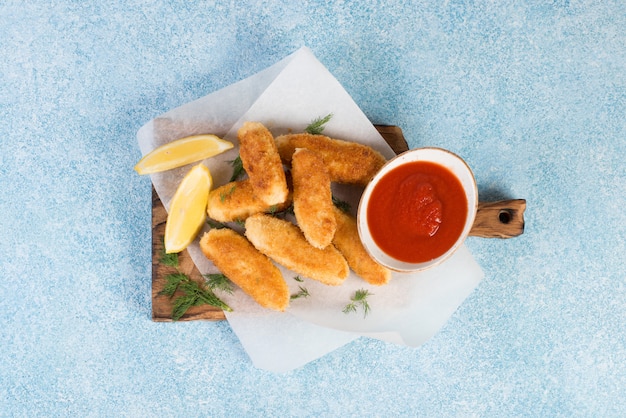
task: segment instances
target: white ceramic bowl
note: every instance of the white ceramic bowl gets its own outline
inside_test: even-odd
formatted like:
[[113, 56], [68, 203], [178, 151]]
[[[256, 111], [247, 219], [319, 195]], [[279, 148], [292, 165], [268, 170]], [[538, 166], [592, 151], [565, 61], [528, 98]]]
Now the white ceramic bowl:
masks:
[[[439, 264], [450, 257], [463, 243], [468, 235], [473, 225], [478, 205], [478, 192], [476, 183], [473, 173], [464, 160], [452, 152], [439, 148], [433, 148], [429, 147], [410, 150], [399, 155], [389, 161], [374, 177], [365, 189], [359, 204], [357, 216], [358, 231], [362, 242], [370, 255], [380, 264], [392, 270], [400, 272], [414, 272], [428, 269]], [[370, 232], [367, 219], [367, 210], [371, 195], [373, 190], [383, 176], [399, 166], [416, 161], [426, 161], [438, 164], [450, 170], [460, 181], [465, 193], [467, 201], [467, 213], [463, 229], [459, 237], [449, 249], [442, 255], [432, 260], [419, 263], [410, 263], [399, 260], [385, 253], [375, 242]]]

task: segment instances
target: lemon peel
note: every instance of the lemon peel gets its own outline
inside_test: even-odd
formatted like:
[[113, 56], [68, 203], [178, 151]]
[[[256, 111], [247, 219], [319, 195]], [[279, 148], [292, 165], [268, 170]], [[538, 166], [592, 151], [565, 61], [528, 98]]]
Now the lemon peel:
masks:
[[234, 147], [233, 144], [212, 134], [203, 134], [190, 136], [173, 141], [158, 147], [143, 157], [134, 167], [135, 171], [141, 175], [156, 173], [179, 167], [206, 159], [222, 153]]
[[206, 213], [208, 198], [213, 182], [210, 171], [204, 164], [200, 163], [192, 168], [185, 176], [179, 185], [171, 201], [165, 228], [164, 244], [166, 253], [174, 253], [182, 251], [194, 240], [201, 229], [206, 219]]

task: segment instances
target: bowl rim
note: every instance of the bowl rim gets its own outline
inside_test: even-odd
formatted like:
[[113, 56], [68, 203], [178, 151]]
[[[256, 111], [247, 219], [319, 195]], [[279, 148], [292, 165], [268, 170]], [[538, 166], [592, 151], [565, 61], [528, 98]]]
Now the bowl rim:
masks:
[[[376, 262], [393, 271], [404, 273], [424, 271], [441, 264], [452, 256], [465, 241], [474, 223], [478, 206], [478, 189], [475, 177], [471, 168], [464, 159], [452, 151], [438, 147], [421, 147], [408, 150], [387, 161], [366, 186], [360, 198], [357, 213], [357, 228], [360, 239], [366, 251]], [[460, 181], [465, 191], [468, 202], [468, 211], [464, 228], [455, 242], [445, 253], [435, 259], [419, 263], [411, 263], [398, 260], [383, 252], [377, 245], [369, 233], [367, 222], [367, 208], [372, 191], [382, 177], [392, 170], [401, 165], [416, 161], [427, 161], [442, 165], [450, 170]], [[439, 160], [424, 157], [424, 154], [430, 157], [433, 153], [441, 156], [447, 161], [455, 161], [467, 175], [465, 180], [458, 175], [456, 170], [452, 170], [449, 166]]]

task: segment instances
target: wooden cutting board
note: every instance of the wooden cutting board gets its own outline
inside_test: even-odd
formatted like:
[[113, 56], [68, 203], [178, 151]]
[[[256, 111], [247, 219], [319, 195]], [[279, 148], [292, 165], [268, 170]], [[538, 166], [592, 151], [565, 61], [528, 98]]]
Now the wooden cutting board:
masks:
[[[173, 268], [163, 265], [160, 261], [163, 251], [163, 241], [167, 212], [153, 187], [152, 192], [152, 320], [156, 322], [172, 322], [172, 298], [160, 294], [166, 282], [165, 278], [168, 274], [176, 272]], [[507, 201], [479, 203], [476, 219], [470, 236], [506, 238], [523, 234], [524, 224], [523, 213], [525, 209], [525, 199]], [[401, 129], [395, 126], [374, 125], [396, 154], [409, 150]], [[190, 308], [179, 321], [202, 320], [216, 321], [225, 319], [225, 314], [221, 309], [206, 305]], [[185, 249], [179, 255], [179, 269], [192, 279], [200, 282], [204, 280], [188, 253]]]

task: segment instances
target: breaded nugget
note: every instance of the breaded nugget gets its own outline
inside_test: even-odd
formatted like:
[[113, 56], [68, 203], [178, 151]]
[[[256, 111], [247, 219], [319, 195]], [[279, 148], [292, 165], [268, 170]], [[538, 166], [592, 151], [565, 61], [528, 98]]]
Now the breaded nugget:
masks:
[[314, 151], [303, 148], [297, 148], [293, 154], [292, 163], [293, 196], [294, 212], [298, 225], [309, 243], [315, 247], [321, 249], [326, 247], [330, 244], [335, 233], [337, 222], [334, 214], [333, 207], [330, 177], [321, 156]]
[[289, 305], [290, 297], [289, 289], [279, 269], [273, 264], [269, 258], [258, 251], [245, 237], [230, 229], [213, 229], [203, 235], [200, 241], [200, 247], [205, 256], [214, 263], [217, 268], [234, 283], [255, 300], [261, 306], [279, 311], [285, 311]]
[[263, 124], [256, 122], [245, 122], [238, 132], [238, 137], [240, 144], [240, 155], [242, 163], [257, 197], [268, 205], [274, 205], [284, 203], [287, 198], [288, 190], [283, 166], [272, 134]]
[[244, 221], [249, 216], [256, 213], [282, 211], [292, 203], [290, 195], [285, 202], [277, 205], [268, 205], [262, 201], [255, 195], [249, 179], [231, 182], [212, 190], [209, 194], [207, 209], [207, 213], [210, 219], [220, 222]]
[[321, 282], [328, 285], [340, 285], [348, 277], [349, 268], [345, 259], [334, 246], [330, 245], [323, 249], [315, 248], [308, 243], [300, 229], [289, 221], [280, 219], [264, 214], [257, 214], [246, 219], [246, 236], [256, 248], [276, 262], [293, 271], [304, 276]]
[[383, 285], [389, 282], [391, 278], [391, 271], [380, 265], [368, 254], [360, 240], [357, 227], [356, 219], [350, 215], [335, 207], [334, 211], [337, 221], [337, 229], [333, 239], [333, 243], [346, 259], [350, 267], [356, 274], [367, 282], [373, 285]]
[[281, 157], [285, 162], [290, 162], [296, 148], [306, 148], [318, 152], [322, 157], [325, 163], [332, 182], [366, 185], [386, 162], [385, 157], [374, 149], [365, 145], [332, 138], [322, 135], [314, 135], [305, 133], [283, 135], [276, 138], [276, 144]]

